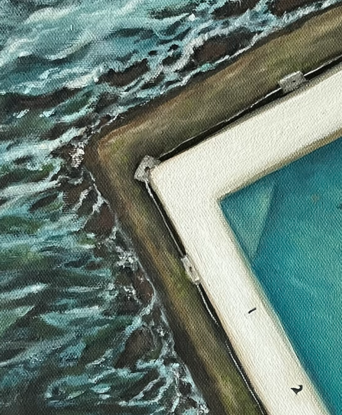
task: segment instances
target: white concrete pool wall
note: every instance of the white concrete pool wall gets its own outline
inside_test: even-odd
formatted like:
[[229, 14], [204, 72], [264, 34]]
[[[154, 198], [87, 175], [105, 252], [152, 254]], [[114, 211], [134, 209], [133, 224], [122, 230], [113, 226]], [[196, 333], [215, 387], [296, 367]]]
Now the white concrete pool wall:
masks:
[[[190, 149], [154, 167], [150, 174], [150, 183], [162, 203], [199, 275], [200, 281], [207, 294], [252, 385], [270, 415], [319, 415], [329, 413], [300, 363], [276, 315], [270, 306], [240, 249], [220, 207], [220, 199], [264, 175], [337, 138], [342, 135], [342, 72], [339, 66], [293, 93], [244, 118]], [[298, 388], [300, 384], [304, 388], [297, 394], [290, 388]]]

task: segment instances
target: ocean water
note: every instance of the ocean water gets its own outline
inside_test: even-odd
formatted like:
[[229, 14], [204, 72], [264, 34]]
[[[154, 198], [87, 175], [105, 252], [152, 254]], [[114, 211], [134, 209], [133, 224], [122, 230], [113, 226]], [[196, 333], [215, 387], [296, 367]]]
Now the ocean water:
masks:
[[143, 104], [177, 86], [185, 85], [195, 73], [213, 69], [219, 61], [230, 59], [229, 55], [193, 64], [194, 51], [207, 41], [220, 35], [228, 38], [238, 32], [244, 36], [231, 55], [251, 46], [257, 39], [283, 27], [312, 11], [329, 6], [334, 0], [320, 1], [279, 18], [271, 14], [266, 0], [261, 0], [253, 10], [233, 18], [215, 19], [212, 14], [225, 1], [199, 0], [0, 0], [0, 332], [0, 414], [139, 414], [206, 414], [208, 409], [187, 368], [175, 352], [173, 339], [159, 299], [115, 216], [115, 206], [111, 209], [98, 190], [92, 174], [83, 166], [83, 156], [89, 137], [106, 123], [123, 116], [129, 108]]
[[221, 203], [223, 211], [256, 275], [281, 321], [304, 367], [331, 410], [331, 414], [342, 415], [341, 377], [342, 371], [342, 264], [341, 260], [342, 244], [342, 138], [321, 148], [233, 194], [226, 196]]

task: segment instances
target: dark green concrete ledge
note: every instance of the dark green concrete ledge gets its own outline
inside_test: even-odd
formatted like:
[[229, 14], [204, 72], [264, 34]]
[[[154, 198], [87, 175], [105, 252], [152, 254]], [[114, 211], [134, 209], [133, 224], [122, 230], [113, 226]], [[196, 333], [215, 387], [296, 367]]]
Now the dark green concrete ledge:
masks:
[[295, 71], [308, 72], [342, 53], [342, 6], [337, 6], [323, 13], [304, 20], [258, 44], [229, 65], [213, 73], [196, 78], [187, 86], [127, 115], [125, 119], [94, 137], [86, 153], [86, 163], [97, 179], [98, 186], [110, 202], [125, 230], [132, 240], [143, 266], [151, 277], [162, 300], [175, 338], [176, 350], [188, 366], [196, 383], [204, 395], [212, 414], [252, 415], [261, 413], [260, 407], [252, 396], [228, 353], [223, 334], [210, 318], [202, 302], [195, 286], [190, 283], [185, 274], [177, 252], [156, 208], [148, 196], [143, 184], [134, 181], [133, 175], [141, 159], [147, 154], [156, 157], [171, 150], [186, 140], [197, 135], [248, 107], [277, 87], [277, 82], [286, 75]]

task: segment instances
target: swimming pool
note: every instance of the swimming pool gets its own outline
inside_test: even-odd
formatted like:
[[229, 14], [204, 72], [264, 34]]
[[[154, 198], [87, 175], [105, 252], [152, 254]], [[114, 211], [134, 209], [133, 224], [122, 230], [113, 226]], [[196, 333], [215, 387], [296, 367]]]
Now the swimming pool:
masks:
[[221, 204], [224, 214], [256, 276], [260, 282], [271, 304], [278, 315], [303, 366], [315, 384], [333, 413], [342, 415], [341, 377], [342, 371], [342, 260], [342, 138], [319, 149], [242, 189], [223, 198]]

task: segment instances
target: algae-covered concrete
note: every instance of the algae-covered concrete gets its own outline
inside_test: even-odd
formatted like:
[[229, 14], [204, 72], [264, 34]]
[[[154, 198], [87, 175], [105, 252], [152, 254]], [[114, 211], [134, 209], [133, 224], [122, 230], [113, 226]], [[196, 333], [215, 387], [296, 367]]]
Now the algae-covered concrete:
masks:
[[213, 414], [253, 415], [262, 413], [260, 407], [251, 394], [228, 351], [223, 333], [212, 321], [203, 304], [196, 288], [187, 279], [177, 252], [155, 207], [151, 201], [142, 183], [134, 181], [134, 173], [141, 159], [147, 154], [156, 157], [170, 150], [186, 140], [208, 129], [244, 109], [277, 87], [277, 81], [292, 71], [307, 72], [342, 53], [342, 5], [303, 21], [261, 43], [232, 63], [219, 71], [194, 79], [190, 85], [131, 114], [120, 124], [112, 125], [111, 130], [94, 137], [86, 155], [86, 162], [96, 177], [98, 185], [111, 204], [126, 231], [131, 238], [144, 267], [152, 278], [165, 307], [175, 339], [176, 349], [189, 368], [195, 381], [202, 392]]

